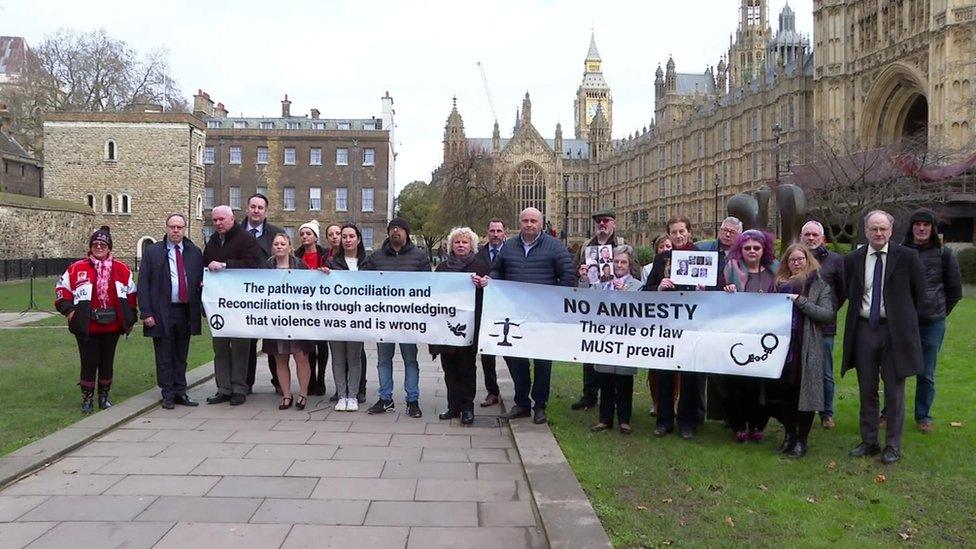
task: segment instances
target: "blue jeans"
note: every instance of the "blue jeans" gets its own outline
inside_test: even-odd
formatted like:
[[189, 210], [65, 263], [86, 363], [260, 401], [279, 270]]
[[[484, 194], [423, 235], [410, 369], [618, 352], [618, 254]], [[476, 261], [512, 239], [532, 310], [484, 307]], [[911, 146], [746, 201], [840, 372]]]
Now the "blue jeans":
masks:
[[[510, 357], [506, 356], [505, 359], [514, 383], [514, 396], [515, 404], [524, 408], [545, 409], [549, 398], [552, 361], [548, 360], [533, 359], [534, 371], [534, 383], [530, 374], [529, 359], [518, 357]], [[531, 403], [530, 400], [530, 389], [531, 391]]]
[[[407, 402], [417, 402], [419, 398], [419, 365], [417, 359], [418, 348], [416, 344], [399, 343], [401, 354], [404, 364], [404, 388]], [[393, 379], [393, 358], [396, 347], [396, 343], [377, 343], [378, 360], [377, 366], [379, 381], [379, 398], [385, 400], [392, 400], [394, 384]]]
[[833, 353], [835, 336], [823, 336], [824, 364], [824, 376], [823, 380], [824, 400], [824, 408], [820, 415], [825, 418], [834, 416], [833, 404], [835, 392], [835, 387], [833, 367]]
[[946, 329], [945, 318], [928, 324], [920, 324], [919, 329], [923, 355], [923, 371], [916, 378], [915, 413], [915, 422], [932, 421], [931, 410], [935, 396], [935, 373], [939, 351], [942, 345]]

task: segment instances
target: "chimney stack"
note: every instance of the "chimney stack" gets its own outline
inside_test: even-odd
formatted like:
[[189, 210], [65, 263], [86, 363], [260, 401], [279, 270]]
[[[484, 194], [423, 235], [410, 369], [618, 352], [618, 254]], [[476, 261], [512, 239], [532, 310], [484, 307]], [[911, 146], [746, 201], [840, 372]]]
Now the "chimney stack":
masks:
[[194, 95], [193, 110], [194, 117], [202, 118], [205, 116], [214, 116], [213, 106], [213, 102], [210, 97], [209, 94], [198, 88], [198, 93]]
[[282, 118], [290, 117], [290, 108], [291, 102], [288, 98], [288, 94], [285, 94], [284, 99], [281, 103], [282, 107]]

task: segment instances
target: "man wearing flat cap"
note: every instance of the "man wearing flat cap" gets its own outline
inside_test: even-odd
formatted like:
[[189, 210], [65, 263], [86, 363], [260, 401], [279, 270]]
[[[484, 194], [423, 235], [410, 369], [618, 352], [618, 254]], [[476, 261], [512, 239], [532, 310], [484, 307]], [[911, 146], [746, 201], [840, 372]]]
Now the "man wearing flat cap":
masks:
[[[622, 239], [618, 239], [615, 234], [615, 212], [611, 210], [604, 210], [596, 213], [592, 216], [595, 226], [595, 236], [585, 246], [581, 247], [576, 259], [576, 268], [580, 278], [587, 277], [586, 253], [588, 248], [609, 245], [613, 248], [624, 243]], [[583, 392], [579, 400], [571, 405], [572, 410], [586, 410], [596, 405], [598, 393], [598, 382], [596, 373], [592, 364], [583, 364]]]
[[[366, 258], [361, 267], [362, 270], [387, 271], [430, 272], [431, 267], [427, 253], [413, 244], [410, 239], [410, 226], [404, 218], [396, 217], [388, 224], [388, 237], [379, 249]], [[394, 410], [393, 393], [393, 359], [397, 343], [377, 342], [377, 366], [379, 381], [379, 397], [376, 403], [368, 409], [368, 414], [377, 414]], [[419, 364], [417, 360], [417, 344], [399, 343], [404, 366], [404, 387], [406, 398], [407, 414], [413, 418], [421, 418], [422, 412], [419, 403]]]

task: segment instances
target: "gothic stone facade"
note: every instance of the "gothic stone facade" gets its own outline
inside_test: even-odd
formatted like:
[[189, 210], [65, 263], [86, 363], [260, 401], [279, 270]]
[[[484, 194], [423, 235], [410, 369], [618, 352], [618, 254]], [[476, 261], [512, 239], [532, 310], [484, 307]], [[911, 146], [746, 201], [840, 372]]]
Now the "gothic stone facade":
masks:
[[152, 112], [119, 112], [115, 113], [46, 113], [44, 123], [45, 161], [45, 196], [85, 205], [94, 211], [94, 227], [105, 225], [111, 226], [115, 255], [128, 261], [140, 259], [145, 246], [162, 239], [165, 233], [165, 218], [174, 211], [188, 216], [188, 236], [200, 243], [203, 211], [203, 157], [205, 130], [201, 121], [187, 114]]

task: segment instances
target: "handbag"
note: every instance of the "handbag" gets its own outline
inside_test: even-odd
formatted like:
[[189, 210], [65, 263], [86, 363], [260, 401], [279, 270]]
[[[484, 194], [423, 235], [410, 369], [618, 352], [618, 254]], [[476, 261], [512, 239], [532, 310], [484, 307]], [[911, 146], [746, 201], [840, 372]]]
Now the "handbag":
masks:
[[98, 324], [104, 324], [102, 325], [112, 324], [117, 319], [117, 311], [113, 308], [96, 308], [92, 310], [91, 318]]

